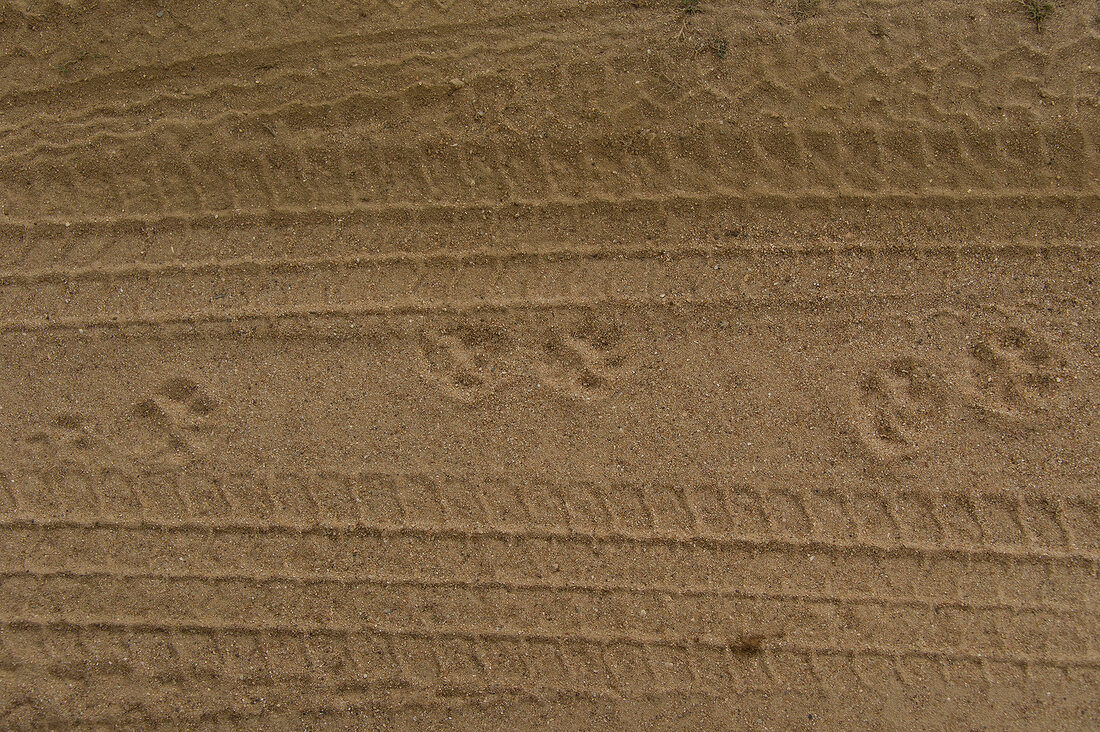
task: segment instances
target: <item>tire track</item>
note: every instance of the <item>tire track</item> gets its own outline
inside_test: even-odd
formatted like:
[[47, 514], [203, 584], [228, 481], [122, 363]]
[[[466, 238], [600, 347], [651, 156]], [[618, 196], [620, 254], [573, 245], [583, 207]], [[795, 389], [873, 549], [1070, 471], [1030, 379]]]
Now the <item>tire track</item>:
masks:
[[1025, 654], [1041, 646], [1046, 654], [1071, 654], [1094, 650], [1086, 639], [1095, 635], [1100, 619], [1083, 607], [1058, 613], [1027, 607], [998, 608], [932, 603], [874, 601], [847, 603], [833, 597], [822, 603], [807, 596], [789, 597], [718, 596], [714, 593], [680, 596], [673, 606], [667, 597], [640, 598], [631, 594], [536, 588], [446, 587], [419, 584], [343, 583], [305, 587], [283, 583], [262, 585], [155, 577], [146, 580], [117, 576], [74, 579], [56, 575], [3, 578], [4, 594], [27, 599], [5, 601], [0, 623], [22, 627], [20, 618], [37, 617], [63, 605], [68, 619], [102, 616], [103, 608], [126, 605], [124, 598], [141, 598], [125, 611], [133, 623], [191, 624], [212, 629], [310, 626], [313, 618], [324, 617], [326, 625], [368, 630], [392, 626], [433, 631], [444, 617], [450, 632], [477, 634], [488, 628], [507, 631], [515, 638], [574, 640], [582, 618], [586, 642], [596, 637], [606, 643], [680, 647], [692, 645], [746, 650], [754, 644], [758, 650], [779, 645], [825, 644], [834, 647], [860, 647], [870, 635], [878, 642], [905, 648], [916, 635], [920, 649], [977, 654]]
[[[633, 140], [611, 132], [573, 137], [515, 138], [508, 147], [488, 145], [482, 136], [467, 138], [445, 135], [418, 142], [352, 136], [346, 139], [273, 137], [261, 130], [253, 141], [237, 136], [201, 136], [191, 142], [169, 134], [150, 144], [102, 150], [70, 160], [0, 164], [6, 185], [4, 212], [8, 226], [59, 222], [79, 225], [89, 220], [134, 220], [134, 214], [161, 218], [264, 215], [273, 209], [348, 210], [394, 205], [424, 210], [441, 206], [528, 205], [530, 199], [650, 199], [668, 196], [710, 197], [751, 192], [815, 194], [833, 202], [846, 195], [897, 194], [934, 201], [968, 199], [973, 191], [1004, 197], [1006, 175], [1031, 197], [1095, 197], [1097, 182], [1080, 165], [1091, 149], [1083, 135], [1066, 135], [1063, 123], [1040, 132], [1076, 141], [1066, 155], [1048, 158], [1038, 147], [1012, 151], [1003, 141], [1013, 130], [992, 130], [985, 136], [968, 135], [966, 145], [946, 153], [942, 160], [898, 161], [898, 154], [911, 154], [913, 143], [891, 149], [872, 124], [864, 135], [761, 122], [751, 134], [720, 122], [692, 127], [689, 142], [670, 133]], [[836, 151], [830, 160], [817, 163], [817, 174], [806, 175], [814, 156], [806, 147], [808, 137], [822, 137]], [[765, 138], [770, 134], [782, 136], [782, 157]], [[950, 171], [950, 179], [931, 177], [931, 171]]]
[[329, 571], [302, 573], [273, 570], [269, 572], [195, 572], [171, 570], [162, 572], [112, 568], [98, 569], [95, 562], [85, 561], [82, 569], [0, 569], [0, 583], [12, 579], [32, 579], [41, 587], [44, 582], [63, 580], [88, 583], [133, 580], [168, 583], [223, 585], [239, 584], [251, 587], [284, 586], [288, 588], [333, 587], [341, 590], [361, 587], [409, 588], [419, 590], [466, 590], [476, 592], [495, 591], [505, 593], [542, 592], [555, 595], [647, 597], [660, 599], [664, 597], [786, 602], [844, 606], [862, 606], [970, 611], [1002, 611], [1054, 616], [1089, 617], [1098, 613], [1086, 605], [1045, 600], [1031, 601], [1010, 598], [968, 598], [958, 594], [898, 594], [859, 592], [792, 591], [777, 589], [751, 589], [739, 586], [683, 586], [675, 584], [626, 584], [619, 582], [595, 582], [587, 580], [550, 580], [542, 578], [496, 579], [475, 576], [446, 578]]
[[[923, 252], [917, 249], [855, 252], [784, 253], [761, 262], [762, 250], [705, 247], [680, 250], [615, 249], [380, 257], [264, 263], [239, 262], [229, 267], [214, 265], [172, 265], [99, 273], [95, 270], [78, 271], [76, 279], [50, 274], [7, 275], [0, 278], [0, 332], [83, 331], [135, 327], [149, 329], [216, 322], [404, 315], [412, 313], [512, 312], [535, 309], [585, 309], [624, 306], [721, 306], [733, 309], [769, 308], [848, 307], [873, 301], [888, 305], [938, 298], [940, 302], [967, 302], [1016, 264], [1009, 258], [969, 281], [965, 289], [945, 299], [941, 291], [959, 278], [943, 265], [956, 265], [965, 250]], [[1092, 269], [1092, 249], [1069, 246], [1064, 249], [1007, 249], [1004, 254], [1034, 258], [1051, 274]], [[896, 281], [887, 258], [907, 267], [911, 276], [903, 282]], [[1043, 289], [1013, 295], [1048, 297]]]
[[[1072, 69], [1077, 58], [1093, 39], [1086, 35], [1075, 39], [1060, 39], [1054, 47], [1041, 49], [1014, 41], [1018, 45], [1009, 49], [998, 47], [1006, 39], [999, 37], [986, 39], [988, 47], [962, 48], [957, 45], [946, 45], [937, 67], [931, 69], [919, 61], [920, 44], [898, 41], [903, 48], [893, 52], [886, 67], [893, 87], [905, 87], [915, 98], [928, 103], [932, 97], [923, 85], [914, 85], [912, 79], [930, 72], [936, 77], [933, 111], [943, 114], [938, 104], [952, 105], [961, 97], [978, 93], [991, 99], [984, 111], [992, 115], [1005, 105], [1012, 83], [996, 83], [1000, 70], [1017, 68], [1018, 82], [1043, 83], [1039, 93], [1044, 99], [1059, 106], [1075, 104], [1080, 85], [1069, 85], [1064, 77], [1050, 71], [1064, 65]], [[747, 64], [725, 91], [726, 95], [743, 103], [747, 100], [772, 100], [780, 88], [787, 103], [794, 97], [833, 93], [847, 83], [859, 82], [865, 75], [877, 80], [882, 71], [876, 67], [869, 49], [865, 51], [864, 68], [853, 74], [849, 64], [842, 64], [824, 54], [811, 68], [803, 57], [798, 65], [791, 63], [788, 54], [771, 48], [776, 40], [784, 44], [803, 42], [796, 33], [778, 31], [762, 21], [760, 12], [744, 9], [735, 16], [742, 23], [755, 23], [766, 29], [764, 38], [750, 36], [744, 39], [748, 58], [770, 53], [773, 64]], [[316, 43], [300, 44], [272, 53], [254, 52], [251, 63], [240, 62], [235, 70], [254, 87], [256, 68], [287, 61], [287, 55], [296, 56], [300, 68], [315, 68], [320, 64], [342, 64], [347, 60], [373, 57], [392, 58], [396, 44], [386, 32], [366, 35], [346, 34], [330, 39], [319, 50]], [[668, 20], [664, 12], [634, 9], [630, 16], [632, 31], [615, 44], [607, 42], [618, 30], [618, 25], [604, 24], [596, 28], [569, 32], [572, 46], [604, 40], [604, 50], [615, 52], [624, 45], [635, 50], [634, 38], [644, 38], [650, 54], [653, 45], [662, 46]], [[445, 30], [429, 32], [432, 50], [452, 48], [459, 33], [466, 37], [483, 37], [545, 27], [550, 21], [561, 25], [567, 13], [550, 11], [534, 17], [522, 15], [508, 16], [511, 21], [502, 26], [499, 20], [482, 21], [482, 26], [444, 26]], [[170, 69], [144, 68], [115, 74], [134, 78], [141, 72], [143, 87], [169, 79], [178, 84], [180, 78], [202, 80], [205, 88], [210, 76], [225, 76], [227, 57], [210, 58], [203, 72], [188, 69], [191, 60], [180, 61], [170, 68], [175, 72], [162, 78], [156, 72]], [[895, 18], [885, 24], [910, 33], [928, 33], [907, 16], [900, 18]], [[595, 17], [616, 13], [615, 5], [570, 9], [576, 16], [590, 15]], [[30, 92], [32, 99], [52, 100], [57, 97], [56, 88]], [[405, 48], [409, 42], [423, 41], [423, 37], [409, 30], [398, 39]], [[302, 86], [313, 94], [320, 84], [315, 77]], [[1031, 78], [1026, 72], [1033, 64], [1039, 67], [1040, 78]], [[66, 85], [77, 89], [97, 80], [88, 79]], [[153, 109], [146, 117], [164, 117], [167, 111]], [[128, 108], [128, 113], [147, 108], [148, 100], [140, 100], [141, 108]], [[880, 9], [877, 19], [880, 24], [890, 16]], [[333, 84], [334, 89], [348, 88], [349, 83]], [[132, 91], [124, 98], [132, 103], [136, 95]], [[606, 64], [612, 68], [622, 66], [616, 60]], [[41, 118], [45, 122], [54, 122], [56, 116]], [[926, 111], [910, 102], [917, 113]], [[108, 82], [99, 86], [114, 89]], [[1076, 106], [1078, 113], [1089, 108]], [[770, 73], [760, 74], [761, 69], [770, 69]], [[101, 105], [105, 112], [115, 109]], [[972, 79], [975, 74], [980, 78], [976, 84]], [[21, 107], [15, 99], [8, 99], [13, 104]], [[849, 50], [857, 44], [847, 43]]]
[[[670, 688], [688, 691], [691, 684], [711, 676], [690, 668], [695, 664], [744, 665], [738, 659], [740, 640], [705, 638], [665, 638], [612, 634], [573, 633], [567, 636], [491, 629], [475, 630], [402, 628], [362, 625], [353, 627], [300, 623], [292, 625], [179, 623], [121, 619], [7, 618], [0, 621], [0, 625], [12, 629], [36, 631], [42, 627], [58, 633], [72, 632], [79, 633], [109, 632], [121, 639], [152, 635], [164, 642], [183, 635], [222, 639], [242, 637], [259, 643], [302, 638], [340, 639], [346, 642], [349, 637], [378, 639], [387, 645], [386, 656], [397, 659], [399, 653], [393, 649], [394, 642], [432, 643], [446, 640], [491, 645], [495, 651], [511, 645], [514, 653], [523, 651], [512, 644], [541, 644], [552, 647], [552, 654], [564, 659], [568, 648], [576, 648], [590, 659], [598, 658], [604, 649], [611, 647], [641, 650], [643, 658], [662, 649], [694, 652], [679, 657], [690, 678]], [[1003, 665], [1021, 668], [1049, 668], [1067, 672], [1077, 669], [1095, 670], [1100, 667], [1100, 659], [1090, 655], [1058, 655], [969, 652], [883, 646], [867, 644], [852, 648], [810, 643], [788, 643], [780, 640], [774, 652], [800, 659], [817, 656], [849, 659], [867, 657], [897, 662], [902, 659], [918, 659], [957, 664]], [[281, 676], [264, 669], [258, 678], [278, 680]], [[612, 688], [616, 688], [615, 674], [604, 672], [603, 678], [612, 680]], [[403, 670], [383, 677], [385, 681], [408, 672]], [[446, 667], [437, 657], [433, 664], [437, 670]], [[652, 670], [651, 676], [657, 678], [666, 674]], [[568, 677], [575, 675], [567, 672], [553, 675]]]
[[614, 3], [589, 3], [581, 7], [565, 4], [533, 14], [527, 10], [488, 16], [478, 12], [465, 21], [438, 22], [424, 25], [342, 33], [257, 47], [248, 46], [230, 51], [216, 51], [174, 59], [166, 63], [160, 62], [134, 66], [59, 84], [34, 88], [13, 89], [0, 97], [0, 106], [21, 109], [62, 102], [50, 110], [62, 113], [73, 110], [72, 97], [89, 97], [97, 105], [106, 96], [116, 93], [122, 101], [134, 99], [134, 87], [167, 86], [182, 79], [193, 78], [203, 80], [231, 73], [246, 75], [265, 65], [277, 66], [288, 57], [303, 55], [309, 60], [319, 53], [342, 52], [349, 56], [356, 55], [364, 42], [378, 44], [386, 40], [391, 46], [406, 42], [416, 43], [427, 38], [445, 38], [456, 33], [538, 25], [568, 17], [598, 17], [615, 11]]
[[[227, 208], [195, 214], [190, 213], [81, 218], [41, 217], [32, 220], [6, 216], [0, 223], [0, 232], [13, 241], [30, 241], [25, 259], [35, 259], [30, 256], [38, 237], [114, 237], [156, 229], [162, 232], [251, 228], [264, 225], [283, 227], [340, 223], [374, 225], [379, 220], [399, 221], [404, 217], [430, 219], [437, 216], [465, 215], [472, 219], [505, 213], [528, 215], [534, 213], [568, 219], [634, 212], [652, 216], [664, 209], [722, 206], [745, 216], [759, 209], [786, 213], [809, 209], [816, 215], [839, 215], [858, 210], [873, 213], [877, 209], [897, 214], [922, 208], [946, 216], [964, 214], [969, 209], [980, 208], [983, 214], [1024, 210], [1061, 209], [1078, 215], [1100, 207], [1100, 193], [1068, 190], [1041, 192], [1024, 189], [1008, 192], [981, 192], [965, 194], [944, 190], [915, 193], [896, 190], [879, 193], [824, 191], [796, 193], [771, 192], [751, 193], [721, 188], [708, 192], [644, 193], [623, 196], [598, 194], [583, 197], [525, 198], [463, 202], [431, 202], [361, 203], [354, 206], [332, 206], [290, 207], [269, 209]], [[51, 245], [47, 261], [55, 258], [55, 247]]]
[[[216, 237], [218, 252], [252, 258], [274, 258], [295, 250], [342, 252], [340, 241], [371, 241], [371, 251], [385, 254], [454, 249], [456, 241], [484, 242], [487, 219], [514, 240], [501, 248], [521, 251], [532, 247], [531, 226], [541, 231], [533, 240], [548, 250], [562, 249], [561, 241], [575, 241], [578, 247], [631, 249], [611, 221], [625, 215], [648, 222], [649, 238], [662, 239], [661, 228], [681, 223], [697, 230], [700, 240], [712, 240], [724, 231], [739, 235], [747, 226], [777, 216], [795, 222], [810, 215], [847, 216], [861, 210], [863, 219], [874, 223], [876, 215], [890, 221], [921, 225], [945, 226], [944, 238], [962, 238], [949, 232], [978, 215], [997, 214], [1006, 227], [1004, 239], [991, 232], [992, 241], [1034, 242], [1033, 229], [1047, 227], [1042, 218], [1055, 211], [1081, 221], [1100, 198], [1092, 194], [931, 196], [897, 195], [743, 195], [728, 190], [704, 195], [673, 195], [497, 202], [466, 205], [387, 205], [274, 212], [217, 212], [205, 217], [140, 217], [110, 221], [46, 221], [35, 224], [0, 224], [0, 232], [10, 240], [5, 278], [20, 273], [84, 262], [85, 268], [108, 267], [111, 260], [133, 262], [136, 249], [153, 265], [210, 260], [212, 243], [203, 237]], [[744, 240], [761, 252], [788, 238], [776, 232], [761, 233]], [[1045, 237], [1051, 246], [1090, 239], [1084, 233]], [[307, 235], [308, 247], [286, 233], [298, 230]], [[659, 247], [673, 251], [684, 246], [678, 239]], [[589, 223], [579, 234], [575, 227], [581, 219]]]
[[1088, 241], [1016, 242], [986, 242], [980, 243], [943, 241], [905, 244], [858, 242], [786, 242], [702, 245], [689, 243], [673, 247], [635, 246], [626, 245], [574, 246], [564, 248], [441, 250], [421, 252], [378, 252], [367, 250], [338, 256], [286, 257], [275, 258], [243, 257], [151, 263], [48, 268], [0, 271], [0, 286], [50, 284], [89, 280], [124, 281], [128, 279], [164, 279], [174, 276], [186, 277], [243, 274], [261, 277], [298, 272], [338, 272], [345, 269], [413, 264], [456, 266], [489, 261], [530, 260], [550, 263], [580, 259], [676, 259], [688, 256], [707, 256], [724, 259], [769, 257], [778, 259], [803, 258], [912, 256], [917, 257], [975, 258], [993, 255], [997, 257], [1034, 260], [1069, 255], [1085, 260], [1093, 258], [1100, 248]]
[[993, 544], [1005, 555], [1094, 558], [1092, 549], [1100, 549], [1100, 502], [1085, 489], [1048, 497], [1010, 489], [997, 492], [903, 489], [863, 485], [860, 489], [771, 489], [742, 484], [656, 485], [518, 482], [487, 476], [473, 481], [414, 474], [353, 473], [253, 475], [247, 473], [217, 476], [204, 469], [179, 470], [168, 474], [52, 466], [35, 472], [14, 471], [5, 476], [2, 527], [170, 528], [191, 532], [213, 531], [246, 532], [250, 527], [275, 532], [343, 532], [430, 534], [434, 530], [458, 537], [521, 535], [527, 530], [553, 538], [676, 544], [736, 542], [740, 536], [761, 544], [776, 540], [787, 547], [839, 540], [838, 546], [858, 544], [884, 551], [911, 546], [915, 550], [979, 552]]
[[559, 543], [666, 547], [701, 546], [716, 550], [762, 550], [775, 549], [832, 555], [870, 555], [916, 557], [922, 556], [977, 560], [990, 558], [1039, 564], [1094, 564], [1100, 561], [1100, 553], [1086, 550], [1060, 550], [992, 543], [979, 547], [952, 544], [940, 545], [908, 540], [886, 542], [863, 539], [803, 539], [757, 535], [733, 536], [709, 532], [685, 533], [606, 531], [547, 527], [531, 528], [505, 525], [483, 526], [454, 523], [439, 525], [403, 524], [334, 523], [326, 522], [286, 524], [272, 522], [250, 523], [227, 521], [197, 522], [175, 521], [124, 521], [82, 520], [78, 518], [62, 520], [7, 520], [0, 523], [0, 530], [13, 533], [71, 530], [85, 531], [162, 533], [191, 535], [200, 534], [236, 537], [255, 535], [330, 537], [336, 535], [404, 539], [409, 538], [427, 542], [439, 540]]

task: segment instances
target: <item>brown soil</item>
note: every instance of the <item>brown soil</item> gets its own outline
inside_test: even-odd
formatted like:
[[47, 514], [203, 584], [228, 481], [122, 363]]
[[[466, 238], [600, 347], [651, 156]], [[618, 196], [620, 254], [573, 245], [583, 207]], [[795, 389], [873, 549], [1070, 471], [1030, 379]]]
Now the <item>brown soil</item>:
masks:
[[1094, 729], [1100, 727], [1100, 301], [1100, 9], [1094, 1], [1023, 2], [935, 0], [392, 0], [374, 2], [2, 0], [0, 20], [0, 729], [415, 729]]

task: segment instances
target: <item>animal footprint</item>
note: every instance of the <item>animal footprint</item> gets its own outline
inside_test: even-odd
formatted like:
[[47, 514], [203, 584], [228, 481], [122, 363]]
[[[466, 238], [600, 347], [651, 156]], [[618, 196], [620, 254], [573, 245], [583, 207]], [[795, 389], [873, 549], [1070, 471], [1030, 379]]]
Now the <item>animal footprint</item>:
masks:
[[138, 442], [138, 449], [145, 460], [179, 465], [208, 452], [211, 446], [212, 415], [216, 407], [214, 400], [205, 393], [194, 380], [183, 377], [173, 377], [164, 382], [157, 392], [135, 406], [134, 415], [143, 423], [145, 439]]
[[909, 459], [918, 452], [921, 434], [936, 420], [942, 408], [943, 394], [943, 381], [939, 374], [918, 359], [902, 357], [893, 359], [864, 374], [858, 383], [854, 406], [856, 435], [875, 458], [882, 460]]
[[35, 467], [54, 466], [78, 467], [82, 469], [90, 469], [97, 466], [124, 464], [125, 460], [97, 422], [78, 412], [62, 412], [47, 419], [23, 440], [27, 455]]
[[508, 344], [502, 329], [486, 324], [470, 324], [429, 340], [423, 352], [427, 364], [426, 375], [447, 397], [466, 405], [474, 405], [489, 396], [498, 386], [502, 371], [499, 365], [498, 352]]
[[568, 333], [552, 333], [531, 356], [532, 367], [542, 383], [569, 396], [587, 401], [604, 398], [609, 394], [621, 369], [623, 359], [619, 347], [621, 336], [617, 328], [609, 326], [599, 326], [591, 322], [587, 322]]
[[96, 425], [83, 415], [75, 412], [65, 412], [56, 415], [45, 425], [31, 434], [27, 439], [28, 444], [44, 446], [62, 453], [77, 454], [102, 448], [103, 440]]
[[1048, 341], [1040, 336], [1021, 327], [1009, 327], [975, 341], [969, 349], [971, 381], [975, 403], [979, 410], [991, 416], [1015, 420], [1025, 419], [1047, 409], [1051, 399], [1061, 387], [1066, 374], [1067, 365]]

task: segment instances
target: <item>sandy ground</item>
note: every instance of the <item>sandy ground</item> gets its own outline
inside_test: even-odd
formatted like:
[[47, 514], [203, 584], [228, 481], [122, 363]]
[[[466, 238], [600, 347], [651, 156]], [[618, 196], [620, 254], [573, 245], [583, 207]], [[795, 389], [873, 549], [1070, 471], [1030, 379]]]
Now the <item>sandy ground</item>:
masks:
[[697, 0], [282, 2], [3, 0], [0, 12], [0, 720], [2, 729], [981, 729], [1100, 729], [1100, 333], [1096, 278], [1100, 275], [1100, 7], [1094, 1], [942, 0]]

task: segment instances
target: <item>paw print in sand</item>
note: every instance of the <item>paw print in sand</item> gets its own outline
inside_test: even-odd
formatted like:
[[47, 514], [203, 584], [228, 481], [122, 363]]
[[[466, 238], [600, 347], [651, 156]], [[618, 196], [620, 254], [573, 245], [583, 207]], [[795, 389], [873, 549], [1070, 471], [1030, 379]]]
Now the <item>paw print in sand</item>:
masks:
[[179, 466], [209, 452], [211, 445], [211, 435], [216, 404], [212, 398], [203, 391], [195, 381], [185, 377], [174, 377], [165, 381], [155, 393], [135, 406], [134, 413], [142, 428], [141, 435], [136, 444], [140, 459], [146, 462], [156, 462]]
[[565, 331], [552, 331], [530, 357], [532, 367], [541, 383], [572, 398], [588, 401], [605, 398], [610, 394], [622, 369], [624, 358], [621, 352], [621, 333], [617, 327], [586, 320], [575, 328]]
[[1050, 341], [1036, 333], [1021, 327], [1011, 326], [981, 337], [969, 347], [969, 375], [975, 406], [986, 415], [1016, 422], [1028, 421], [1048, 409], [1067, 379], [1067, 362]]
[[118, 451], [113, 441], [106, 435], [98, 422], [79, 412], [67, 411], [49, 416], [22, 440], [23, 454], [37, 470], [49, 466], [70, 469], [92, 469], [97, 467], [125, 465], [125, 459]]
[[55, 415], [44, 425], [29, 435], [27, 439], [27, 444], [43, 446], [63, 454], [79, 454], [102, 448], [103, 440], [97, 425], [79, 412], [64, 412]]
[[425, 378], [432, 382], [448, 397], [464, 405], [475, 405], [491, 395], [499, 386], [502, 377], [503, 353], [509, 350], [510, 342], [503, 330], [492, 323], [467, 323], [442, 334], [427, 337], [423, 349]]
[[912, 457], [918, 452], [922, 434], [934, 424], [942, 408], [943, 381], [939, 374], [917, 358], [899, 357], [890, 360], [866, 372], [858, 381], [853, 406], [855, 432], [859, 440], [875, 458], [885, 461]]

